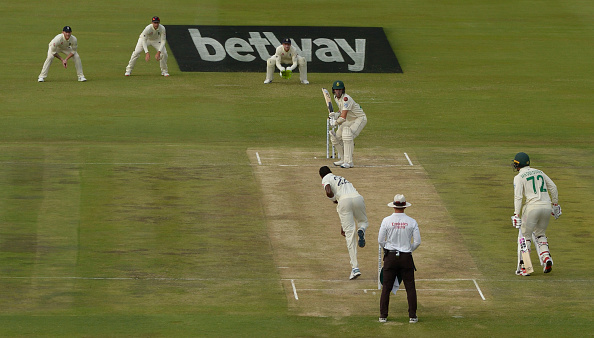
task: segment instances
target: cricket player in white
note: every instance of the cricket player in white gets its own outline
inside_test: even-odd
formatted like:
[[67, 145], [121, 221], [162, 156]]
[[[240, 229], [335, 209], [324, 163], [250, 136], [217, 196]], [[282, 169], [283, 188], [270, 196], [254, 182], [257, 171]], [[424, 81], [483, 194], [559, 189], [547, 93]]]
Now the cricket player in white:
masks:
[[[76, 37], [72, 35], [72, 30], [70, 26], [65, 26], [61, 34], [56, 35], [49, 44], [48, 53], [41, 72], [38, 78], [38, 82], [45, 82], [45, 79], [48, 75], [49, 70], [54, 58], [59, 58], [64, 67], [67, 68], [67, 62], [69, 58], [74, 58], [78, 81], [85, 83], [86, 79], [83, 73], [81, 60], [77, 51], [77, 41]], [[66, 54], [66, 58], [61, 58], [60, 53]]]
[[[291, 45], [291, 41], [289, 38], [285, 38], [280, 46], [276, 50], [275, 54], [267, 60], [267, 74], [264, 83], [267, 84], [272, 82], [275, 66], [281, 73], [286, 70], [290, 70], [293, 71], [298, 65], [299, 67], [300, 80], [302, 84], [309, 84], [307, 77], [307, 63], [305, 58], [299, 55], [296, 49]], [[290, 64], [292, 65], [284, 68], [283, 64], [287, 65]]]
[[330, 139], [341, 159], [333, 164], [345, 168], [350, 168], [354, 167], [353, 160], [354, 144], [354, 140], [360, 133], [367, 123], [366, 115], [359, 104], [354, 101], [345, 91], [345, 84], [341, 81], [334, 81], [332, 88], [333, 94], [338, 107], [338, 112], [329, 112], [329, 116], [334, 122], [334, 126], [339, 126], [336, 131], [332, 130], [329, 131]]
[[[558, 204], [558, 191], [556, 185], [545, 173], [540, 170], [530, 167], [530, 161], [529, 157], [526, 153], [520, 152], [514, 158], [512, 165], [518, 172], [514, 179], [514, 214], [511, 218], [513, 227], [520, 228], [529, 249], [530, 249], [531, 238], [537, 249], [540, 263], [543, 268], [543, 273], [549, 273], [552, 269], [553, 261], [549, 251], [548, 240], [545, 234], [552, 214], [557, 220], [562, 213], [561, 208]], [[520, 245], [518, 240], [518, 262], [516, 274], [525, 276], [527, 275], [520, 258]], [[525, 196], [525, 203], [522, 208], [522, 203]]]
[[137, 44], [126, 69], [125, 76], [130, 76], [137, 60], [141, 52], [144, 51], [145, 55], [145, 60], [147, 63], [150, 59], [150, 54], [148, 48], [149, 44], [157, 50], [155, 57], [160, 63], [161, 75], [165, 76], [169, 76], [167, 64], [167, 60], [168, 56], [166, 48], [166, 30], [164, 26], [160, 24], [160, 18], [156, 16], [152, 18], [152, 23], [146, 26], [142, 33], [140, 35]]
[[351, 270], [350, 279], [355, 279], [361, 275], [358, 265], [357, 254], [357, 247], [356, 243], [358, 237], [358, 247], [365, 247], [365, 232], [368, 226], [368, 222], [364, 199], [358, 192], [350, 182], [343, 177], [334, 175], [327, 166], [322, 166], [319, 171], [323, 186], [327, 197], [337, 204], [337, 212], [341, 221], [342, 233], [346, 240], [347, 247], [350, 257]]

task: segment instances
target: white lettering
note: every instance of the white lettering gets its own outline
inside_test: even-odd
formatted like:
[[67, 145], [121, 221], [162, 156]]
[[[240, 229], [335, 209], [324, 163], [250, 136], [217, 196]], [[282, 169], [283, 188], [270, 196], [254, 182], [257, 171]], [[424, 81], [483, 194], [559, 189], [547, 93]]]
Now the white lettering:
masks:
[[355, 46], [356, 50], [355, 52], [345, 39], [336, 39], [336, 41], [341, 48], [354, 60], [354, 65], [348, 65], [348, 69], [351, 71], [361, 71], [364, 69], [365, 59], [365, 47], [366, 39], [355, 39]]
[[325, 62], [345, 62], [341, 54], [337, 45], [333, 40], [325, 38], [318, 38], [312, 42], [317, 46], [326, 46], [326, 48], [319, 48], [315, 53], [319, 60]]
[[270, 44], [267, 39], [261, 37], [259, 33], [257, 32], [250, 32], [249, 34], [250, 36], [249, 43], [255, 47], [261, 59], [265, 61], [271, 56], [265, 46]]
[[233, 59], [244, 62], [251, 62], [256, 58], [250, 54], [244, 55], [238, 54], [241, 52], [254, 52], [253, 48], [249, 45], [247, 41], [239, 38], [229, 38], [225, 43], [225, 48], [227, 52]]
[[[225, 50], [221, 44], [216, 40], [212, 38], [203, 38], [200, 34], [199, 29], [189, 29], [189, 32], [192, 39], [201, 58], [206, 61], [222, 61], [226, 56]], [[210, 54], [210, 53], [206, 45], [210, 45], [214, 50], [215, 54]]]

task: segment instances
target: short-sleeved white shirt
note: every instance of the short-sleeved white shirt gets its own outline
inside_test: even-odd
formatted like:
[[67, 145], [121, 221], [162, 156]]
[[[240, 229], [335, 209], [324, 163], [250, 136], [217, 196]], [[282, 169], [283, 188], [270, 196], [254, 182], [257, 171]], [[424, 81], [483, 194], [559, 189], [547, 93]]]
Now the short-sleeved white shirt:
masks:
[[348, 196], [359, 195], [358, 191], [355, 188], [352, 183], [351, 183], [343, 177], [339, 176], [329, 173], [322, 179], [322, 184], [325, 190], [325, 185], [330, 185], [332, 191], [337, 201], [338, 201], [343, 197]]

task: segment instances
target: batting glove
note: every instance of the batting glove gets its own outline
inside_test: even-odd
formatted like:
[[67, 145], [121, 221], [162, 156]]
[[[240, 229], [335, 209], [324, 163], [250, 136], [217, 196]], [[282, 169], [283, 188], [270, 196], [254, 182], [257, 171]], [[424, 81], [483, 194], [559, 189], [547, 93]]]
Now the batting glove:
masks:
[[518, 216], [514, 214], [515, 215], [511, 216], [512, 224], [512, 226], [516, 228], [520, 228], [522, 223], [522, 220]]
[[562, 211], [560, 205], [556, 204], [553, 204], [553, 209], [552, 214], [555, 219], [557, 219], [562, 215]]
[[336, 118], [340, 117], [340, 113], [338, 112], [330, 112], [329, 114], [329, 118], [332, 119], [338, 119]]

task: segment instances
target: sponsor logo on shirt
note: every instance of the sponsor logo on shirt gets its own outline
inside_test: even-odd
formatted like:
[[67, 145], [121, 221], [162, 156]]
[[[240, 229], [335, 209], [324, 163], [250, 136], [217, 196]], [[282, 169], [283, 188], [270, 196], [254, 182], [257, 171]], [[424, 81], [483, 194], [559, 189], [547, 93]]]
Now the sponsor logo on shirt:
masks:
[[392, 222], [391, 225], [393, 228], [398, 229], [405, 229], [408, 224], [407, 222]]

